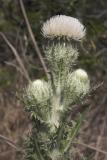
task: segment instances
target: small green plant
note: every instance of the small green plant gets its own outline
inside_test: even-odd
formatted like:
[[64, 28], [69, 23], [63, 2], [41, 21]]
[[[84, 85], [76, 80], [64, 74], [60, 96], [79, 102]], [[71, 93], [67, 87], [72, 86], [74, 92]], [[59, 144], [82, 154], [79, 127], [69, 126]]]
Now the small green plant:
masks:
[[79, 101], [81, 101], [84, 96], [89, 92], [90, 86], [90, 82], [87, 73], [82, 69], [78, 69], [74, 70], [74, 65], [78, 57], [78, 52], [76, 47], [76, 43], [70, 43], [73, 42], [80, 41], [85, 35], [85, 29], [83, 25], [75, 18], [70, 17], [62, 15], [57, 16], [53, 17], [45, 23], [43, 24], [42, 31], [44, 37], [50, 42], [45, 49], [45, 54], [49, 70], [50, 70], [49, 75], [49, 79], [46, 81], [42, 79], [35, 80], [29, 84], [25, 91], [24, 98], [25, 105], [25, 109], [30, 113], [32, 122], [32, 130], [25, 143], [26, 153], [25, 159], [30, 160], [69, 160], [68, 152], [71, 144], [78, 132], [82, 121], [82, 116], [79, 116], [76, 122], [72, 121], [68, 118], [72, 109], [73, 111], [73, 106]]

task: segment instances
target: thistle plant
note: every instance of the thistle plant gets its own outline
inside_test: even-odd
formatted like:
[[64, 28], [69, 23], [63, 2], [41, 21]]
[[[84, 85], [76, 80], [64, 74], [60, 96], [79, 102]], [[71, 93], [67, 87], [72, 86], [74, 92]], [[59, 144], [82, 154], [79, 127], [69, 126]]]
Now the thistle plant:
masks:
[[69, 160], [73, 158], [68, 156], [68, 154], [71, 142], [73, 141], [79, 130], [82, 119], [80, 115], [75, 123], [68, 118], [70, 114], [73, 109], [74, 104], [83, 99], [85, 95], [89, 92], [90, 86], [90, 82], [87, 73], [81, 68], [74, 70], [74, 66], [76, 63], [79, 54], [76, 45], [76, 41], [80, 41], [84, 38], [85, 34], [85, 30], [84, 26], [80, 23], [78, 19], [72, 17], [61, 15], [52, 17], [43, 24], [42, 31], [43, 35], [49, 42], [44, 50], [47, 64], [49, 69], [49, 79], [47, 80], [40, 79], [33, 81], [26, 87], [24, 97], [25, 107], [26, 111], [30, 112], [32, 123], [32, 130], [27, 139], [25, 145], [26, 150], [26, 154], [25, 159], [32, 160]]

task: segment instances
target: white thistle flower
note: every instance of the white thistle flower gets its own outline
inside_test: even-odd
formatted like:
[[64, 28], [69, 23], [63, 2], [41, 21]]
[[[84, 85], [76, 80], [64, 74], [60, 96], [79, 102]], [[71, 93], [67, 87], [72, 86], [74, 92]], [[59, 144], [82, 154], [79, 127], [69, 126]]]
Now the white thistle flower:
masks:
[[62, 15], [59, 15], [55, 16], [46, 21], [43, 25], [42, 30], [44, 36], [47, 37], [53, 37], [51, 38], [63, 36], [69, 38], [71, 38], [75, 40], [81, 40], [85, 35], [85, 31], [86, 31], [84, 26], [82, 25], [78, 19], [68, 16]]
[[45, 100], [49, 99], [50, 95], [50, 92], [48, 83], [42, 80], [38, 80], [40, 79], [36, 80], [30, 83], [26, 91], [29, 98], [32, 97], [30, 98], [35, 98], [37, 101], [39, 103]]

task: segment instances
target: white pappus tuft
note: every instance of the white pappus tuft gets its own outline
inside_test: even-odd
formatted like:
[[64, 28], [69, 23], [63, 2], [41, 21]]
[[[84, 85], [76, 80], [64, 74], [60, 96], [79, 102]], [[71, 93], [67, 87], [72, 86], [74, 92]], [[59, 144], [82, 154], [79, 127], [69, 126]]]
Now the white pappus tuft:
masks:
[[68, 16], [62, 15], [58, 15], [56, 16], [55, 16], [46, 21], [43, 25], [42, 30], [43, 35], [46, 37], [54, 38], [55, 37], [64, 37], [71, 38], [78, 41], [79, 40], [81, 40], [85, 35], [85, 30], [86, 32], [85, 28], [78, 19]]

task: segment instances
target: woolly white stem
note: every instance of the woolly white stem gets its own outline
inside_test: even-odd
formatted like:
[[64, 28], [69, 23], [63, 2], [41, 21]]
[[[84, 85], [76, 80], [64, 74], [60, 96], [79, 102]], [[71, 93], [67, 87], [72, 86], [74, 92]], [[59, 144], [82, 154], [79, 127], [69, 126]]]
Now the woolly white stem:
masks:
[[50, 119], [51, 129], [53, 131], [54, 131], [56, 130], [54, 129], [59, 127], [60, 119], [60, 115], [63, 110], [63, 106], [60, 104], [61, 92], [60, 84], [59, 84], [56, 91], [56, 95], [53, 96], [52, 103], [52, 110]]
[[60, 106], [59, 101], [59, 97], [54, 96], [52, 102], [52, 110], [50, 119], [51, 131], [55, 131], [56, 130], [54, 129], [59, 127], [59, 117], [60, 119], [59, 114], [59, 109], [58, 111], [59, 107], [59, 104]]

